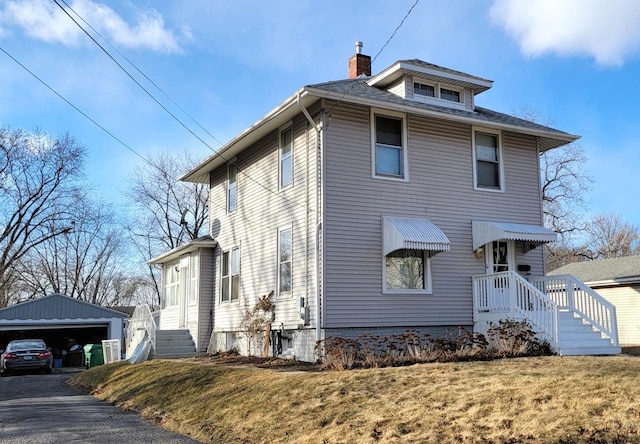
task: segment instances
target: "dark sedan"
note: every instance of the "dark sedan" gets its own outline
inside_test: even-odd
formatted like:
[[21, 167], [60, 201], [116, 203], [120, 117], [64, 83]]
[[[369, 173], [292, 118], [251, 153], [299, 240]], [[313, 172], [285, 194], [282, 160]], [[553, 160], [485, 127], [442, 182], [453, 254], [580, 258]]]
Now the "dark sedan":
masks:
[[48, 373], [52, 373], [53, 361], [53, 357], [51, 351], [47, 347], [44, 341], [39, 339], [31, 339], [27, 340], [15, 340], [10, 342], [4, 351], [0, 356], [0, 376], [6, 376], [9, 372], [21, 370], [42, 370]]

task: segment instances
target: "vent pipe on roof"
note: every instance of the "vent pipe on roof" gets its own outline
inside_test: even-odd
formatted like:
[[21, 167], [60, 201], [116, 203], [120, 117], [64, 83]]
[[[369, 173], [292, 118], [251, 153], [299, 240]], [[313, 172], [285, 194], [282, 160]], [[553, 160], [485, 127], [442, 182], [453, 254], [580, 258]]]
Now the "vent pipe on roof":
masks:
[[356, 47], [356, 54], [352, 56], [349, 60], [348, 70], [348, 74], [349, 78], [356, 78], [362, 75], [371, 76], [371, 57], [367, 55], [362, 54], [362, 50], [363, 44], [361, 41], [356, 41], [355, 45]]

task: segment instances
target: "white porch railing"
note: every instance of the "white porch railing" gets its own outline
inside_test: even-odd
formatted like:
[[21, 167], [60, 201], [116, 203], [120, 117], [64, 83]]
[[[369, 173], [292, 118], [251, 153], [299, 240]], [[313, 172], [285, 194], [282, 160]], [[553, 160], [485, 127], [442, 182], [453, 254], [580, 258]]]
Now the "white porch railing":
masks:
[[559, 305], [552, 300], [516, 272], [501, 272], [495, 274], [477, 276], [473, 277], [474, 313], [474, 329], [481, 333], [486, 333], [492, 323], [496, 324], [502, 319], [528, 320], [542, 339], [546, 339], [554, 349], [558, 347], [559, 339], [558, 319]]
[[571, 275], [557, 275], [532, 278], [530, 280], [533, 285], [556, 303], [561, 310], [567, 310], [575, 313], [588, 322], [604, 337], [610, 340], [613, 346], [619, 346], [615, 306], [578, 279]]
[[143, 351], [148, 345], [149, 350], [155, 350], [156, 346], [156, 333], [157, 327], [149, 306], [145, 304], [137, 306], [129, 323], [127, 334], [127, 343], [126, 358], [132, 361], [137, 361], [141, 354], [144, 355]]

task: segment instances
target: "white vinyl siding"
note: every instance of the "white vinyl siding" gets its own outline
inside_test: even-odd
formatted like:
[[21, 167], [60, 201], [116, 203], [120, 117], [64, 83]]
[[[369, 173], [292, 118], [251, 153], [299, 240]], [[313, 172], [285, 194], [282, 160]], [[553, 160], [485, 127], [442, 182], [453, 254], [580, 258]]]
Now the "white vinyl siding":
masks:
[[640, 346], [640, 284], [635, 285], [622, 285], [607, 287], [593, 287], [595, 291], [610, 302], [615, 305], [618, 330], [619, 341], [622, 346]]
[[[226, 170], [220, 167], [211, 174], [210, 207], [211, 234], [221, 246], [240, 245], [242, 252], [239, 304], [218, 303], [215, 311], [214, 330], [221, 335], [238, 329], [245, 298], [251, 307], [261, 295], [278, 292], [278, 229], [292, 227], [291, 297], [280, 298], [276, 305], [276, 320], [286, 329], [297, 329], [301, 322], [299, 306], [300, 299], [304, 298], [310, 312], [310, 329], [315, 326], [316, 318], [315, 297], [316, 227], [318, 223], [317, 179], [319, 155], [317, 133], [308, 123], [305, 117], [301, 114], [292, 121], [292, 187], [287, 188], [286, 193], [278, 192], [280, 178], [273, 168], [279, 164], [280, 131], [274, 131], [255, 143], [252, 148], [238, 155], [238, 161], [243, 169], [242, 176], [254, 177], [257, 181], [243, 180], [238, 181], [238, 193], [240, 197], [236, 216], [230, 216], [216, 203], [224, 199]], [[311, 116], [318, 116], [319, 107], [308, 107]], [[222, 261], [222, 251], [218, 248], [216, 260]], [[216, 288], [217, 300], [220, 301], [221, 288]], [[216, 285], [222, 284], [218, 278]]]
[[[326, 152], [325, 273], [325, 327], [330, 328], [356, 327], [469, 326], [473, 324], [471, 276], [485, 273], [484, 259], [476, 259], [472, 252], [471, 220], [498, 220], [542, 225], [539, 186], [538, 151], [535, 137], [503, 132], [502, 137], [504, 170], [505, 193], [473, 193], [474, 181], [472, 129], [470, 125], [410, 115], [406, 119], [408, 138], [408, 162], [411, 168], [411, 182], [403, 183], [371, 179], [370, 158], [366, 141], [370, 136], [370, 110], [366, 107], [342, 103], [333, 109], [331, 124], [325, 135]], [[429, 219], [441, 229], [451, 241], [451, 251], [443, 252], [431, 258], [432, 276], [432, 294], [426, 297], [422, 294], [391, 295], [383, 293], [381, 214], [391, 214], [401, 217]], [[516, 264], [525, 263], [532, 265], [532, 274], [543, 272], [542, 248], [536, 248], [525, 255], [517, 248]]]

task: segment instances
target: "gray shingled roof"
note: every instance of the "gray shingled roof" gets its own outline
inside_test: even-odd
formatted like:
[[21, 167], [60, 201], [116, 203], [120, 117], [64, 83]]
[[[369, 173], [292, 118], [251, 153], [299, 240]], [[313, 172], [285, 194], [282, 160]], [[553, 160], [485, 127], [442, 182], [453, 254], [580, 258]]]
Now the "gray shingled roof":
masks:
[[71, 297], [59, 294], [52, 294], [47, 296], [8, 307], [0, 309], [0, 320], [53, 320], [76, 319], [94, 319], [117, 318], [128, 318], [127, 314], [79, 300]]
[[475, 111], [434, 105], [405, 99], [397, 95], [387, 91], [367, 84], [368, 77], [359, 77], [359, 78], [325, 82], [306, 86], [309, 88], [323, 90], [341, 94], [345, 96], [356, 96], [403, 106], [409, 106], [413, 108], [436, 112], [447, 115], [462, 117], [475, 120], [481, 125], [482, 122], [515, 126], [538, 131], [543, 131], [556, 134], [562, 138], [572, 137], [571, 134], [561, 131], [523, 119], [476, 106]]
[[491, 82], [491, 80], [487, 79], [477, 76], [469, 74], [464, 72], [441, 66], [428, 62], [418, 59], [408, 59], [404, 60], [398, 60], [399, 64], [404, 62], [420, 66], [431, 69], [433, 69], [453, 74], [471, 78], [486, 82]]
[[586, 283], [605, 281], [620, 281], [631, 282], [636, 281], [640, 282], [640, 256], [631, 256], [627, 257], [609, 259], [594, 261], [579, 262], [566, 265], [548, 273], [550, 275], [572, 274], [581, 280]]

